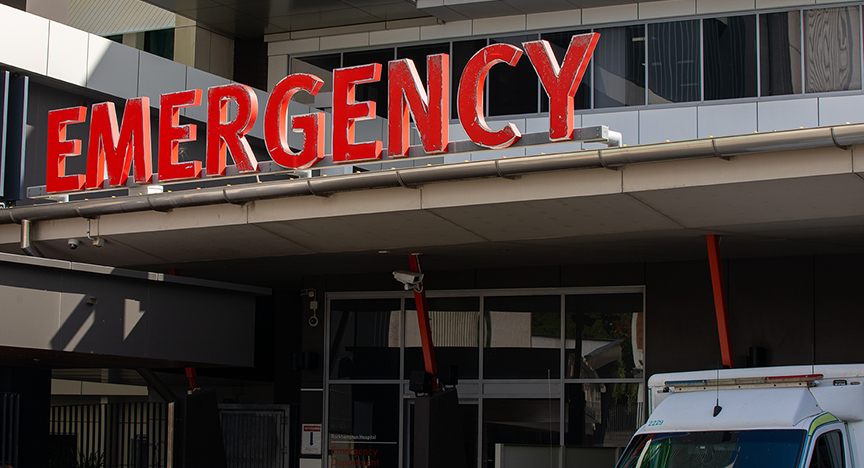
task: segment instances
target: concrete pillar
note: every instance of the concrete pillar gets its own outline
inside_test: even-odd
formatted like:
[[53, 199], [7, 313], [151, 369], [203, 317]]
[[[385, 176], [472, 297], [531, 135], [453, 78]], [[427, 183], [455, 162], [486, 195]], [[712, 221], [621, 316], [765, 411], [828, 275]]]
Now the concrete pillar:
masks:
[[234, 45], [234, 40], [199, 26], [195, 21], [178, 15], [176, 19], [175, 33], [174, 60], [179, 63], [229, 79], [233, 79]]

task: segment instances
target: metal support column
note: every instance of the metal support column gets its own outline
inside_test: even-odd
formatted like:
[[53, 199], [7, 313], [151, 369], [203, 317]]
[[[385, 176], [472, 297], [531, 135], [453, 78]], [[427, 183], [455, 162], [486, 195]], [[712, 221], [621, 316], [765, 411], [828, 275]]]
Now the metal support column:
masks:
[[723, 277], [722, 267], [719, 256], [719, 237], [715, 235], [706, 235], [707, 242], [711, 274], [716, 315], [717, 321], [722, 361], [725, 368], [734, 368], [731, 347], [731, 340], [728, 321], [728, 310]]
[[[435, 361], [434, 345], [432, 339], [425, 288], [421, 279], [414, 289], [414, 293], [419, 324], [421, 341], [426, 372], [433, 375], [433, 391], [439, 391], [436, 359]], [[422, 273], [420, 265], [419, 254], [411, 254], [410, 259], [411, 272]]]

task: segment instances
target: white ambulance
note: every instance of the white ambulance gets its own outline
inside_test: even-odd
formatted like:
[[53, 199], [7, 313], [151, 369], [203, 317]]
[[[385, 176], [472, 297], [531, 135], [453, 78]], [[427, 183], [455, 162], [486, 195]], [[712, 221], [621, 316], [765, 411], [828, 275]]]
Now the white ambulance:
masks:
[[864, 467], [864, 368], [863, 364], [734, 369], [662, 374], [652, 376], [649, 381], [649, 401], [652, 410], [646, 423], [637, 431], [616, 466], [620, 468], [841, 468]]

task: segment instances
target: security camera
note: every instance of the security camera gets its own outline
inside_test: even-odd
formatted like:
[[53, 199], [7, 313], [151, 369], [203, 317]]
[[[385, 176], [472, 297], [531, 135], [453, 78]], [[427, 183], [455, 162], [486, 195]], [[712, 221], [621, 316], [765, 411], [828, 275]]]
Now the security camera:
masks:
[[67, 243], [70, 249], [73, 250], [77, 249], [80, 244], [80, 241], [76, 239], [72, 238], [71, 238], [67, 240]]
[[397, 270], [392, 273], [395, 279], [404, 285], [405, 290], [416, 288], [421, 281], [422, 281], [425, 274], [421, 273], [403, 270]]

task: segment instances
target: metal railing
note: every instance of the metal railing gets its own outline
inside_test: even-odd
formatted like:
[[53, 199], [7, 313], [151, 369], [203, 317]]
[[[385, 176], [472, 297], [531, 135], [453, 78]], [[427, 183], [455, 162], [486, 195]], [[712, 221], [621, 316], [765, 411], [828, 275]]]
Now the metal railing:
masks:
[[85, 405], [57, 406], [51, 408], [50, 431], [56, 448], [51, 452], [53, 464], [61, 467], [65, 461], [102, 460], [105, 468], [163, 468], [167, 466], [168, 404], [162, 403], [142, 403], [116, 403]]
[[19, 433], [18, 435], [20, 395], [13, 393], [0, 393], [0, 466], [7, 465], [18, 466], [18, 445]]

